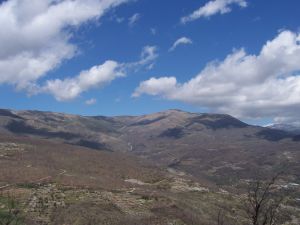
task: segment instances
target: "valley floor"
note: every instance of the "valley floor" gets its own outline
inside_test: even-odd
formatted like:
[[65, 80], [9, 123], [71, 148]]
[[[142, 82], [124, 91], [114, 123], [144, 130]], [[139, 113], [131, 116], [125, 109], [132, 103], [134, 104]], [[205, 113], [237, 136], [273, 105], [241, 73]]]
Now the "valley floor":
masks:
[[[161, 169], [142, 163], [136, 158], [119, 154], [95, 151], [68, 145], [64, 145], [49, 141], [35, 139], [8, 137], [2, 137], [0, 145], [0, 222], [7, 225], [19, 224], [38, 225], [88, 225], [105, 224], [110, 225], [143, 224], [160, 225], [171, 224], [175, 225], [204, 224], [218, 224], [218, 218], [221, 214], [226, 224], [250, 224], [244, 210], [245, 195], [237, 193], [231, 193], [214, 185], [201, 184], [192, 177], [174, 169]], [[300, 207], [295, 202], [282, 208], [283, 217], [287, 221], [281, 224], [294, 225], [299, 224]]]

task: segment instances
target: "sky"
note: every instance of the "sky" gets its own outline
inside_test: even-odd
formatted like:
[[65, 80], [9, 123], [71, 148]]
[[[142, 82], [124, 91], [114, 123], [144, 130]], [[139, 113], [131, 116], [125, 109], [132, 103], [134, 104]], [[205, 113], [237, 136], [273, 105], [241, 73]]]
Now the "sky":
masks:
[[287, 123], [300, 124], [300, 0], [131, 0], [0, 0], [0, 108], [52, 111], [85, 115], [141, 115], [171, 109], [179, 109], [192, 112], [227, 113], [251, 124]]

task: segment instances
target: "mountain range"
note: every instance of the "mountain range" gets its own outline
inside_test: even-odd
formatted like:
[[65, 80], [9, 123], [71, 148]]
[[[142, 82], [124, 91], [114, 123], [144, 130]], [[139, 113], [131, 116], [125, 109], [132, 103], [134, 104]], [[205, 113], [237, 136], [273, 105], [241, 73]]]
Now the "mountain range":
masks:
[[100, 116], [82, 116], [48, 112], [0, 110], [0, 132], [9, 135], [27, 136], [54, 140], [58, 142], [81, 146], [102, 151], [120, 152], [127, 153], [146, 159], [160, 166], [181, 170], [198, 178], [206, 179], [211, 177], [215, 180], [219, 178], [221, 183], [225, 172], [235, 173], [235, 179], [246, 178], [257, 170], [267, 172], [277, 165], [287, 163], [291, 164], [299, 158], [300, 140], [298, 135], [283, 130], [266, 128], [247, 124], [229, 115], [215, 114], [206, 114], [190, 113], [178, 110], [170, 110], [149, 115], [108, 117]]
[[[34, 195], [45, 195], [53, 192], [68, 196], [72, 199], [79, 195], [78, 199], [59, 211], [51, 207], [51, 212], [43, 213], [44, 217], [37, 217], [45, 224], [75, 224], [74, 219], [85, 209], [89, 209], [88, 213], [98, 214], [91, 202], [95, 201], [107, 204], [107, 202], [119, 208], [105, 205], [103, 213], [109, 208], [111, 212], [98, 217], [99, 221], [104, 218], [118, 218], [119, 223], [112, 222], [107, 224], [128, 224], [165, 224], [171, 221], [182, 221], [177, 224], [200, 224], [190, 222], [200, 220], [205, 224], [212, 224], [220, 200], [229, 213], [231, 207], [229, 203], [234, 204], [238, 202], [234, 196], [240, 196], [249, 180], [267, 179], [283, 169], [286, 174], [280, 181], [282, 185], [293, 184], [300, 184], [300, 141], [299, 134], [271, 128], [249, 125], [229, 115], [220, 114], [192, 113], [176, 110], [170, 110], [142, 116], [118, 116], [114, 117], [73, 115], [60, 113], [33, 111], [20, 111], [1, 109], [0, 115], [0, 189], [13, 187], [17, 193], [31, 193], [32, 195], [24, 197], [23, 202], [34, 201]], [[49, 220], [49, 215], [59, 219], [54, 223], [44, 223]], [[132, 221], [141, 208], [144, 210], [137, 221]], [[33, 190], [32, 185], [44, 184]], [[41, 224], [31, 220], [28, 224]], [[232, 196], [233, 200], [228, 200], [228, 195]], [[87, 224], [83, 221], [76, 224]], [[106, 224], [102, 221], [95, 224]], [[81, 202], [80, 197], [86, 200]]]

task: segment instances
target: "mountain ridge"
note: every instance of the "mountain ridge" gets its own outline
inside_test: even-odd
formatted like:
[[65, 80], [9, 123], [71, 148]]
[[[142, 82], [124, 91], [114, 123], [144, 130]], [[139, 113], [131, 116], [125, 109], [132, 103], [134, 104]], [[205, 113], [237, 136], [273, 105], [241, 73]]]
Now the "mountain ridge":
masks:
[[[266, 173], [271, 173], [273, 169], [266, 165], [270, 164], [275, 167], [284, 161], [295, 163], [292, 159], [287, 159], [285, 155], [293, 155], [296, 159], [299, 155], [300, 143], [296, 136], [284, 131], [280, 131], [262, 127], [249, 125], [229, 115], [223, 114], [191, 113], [178, 110], [169, 110], [152, 114], [137, 116], [118, 116], [114, 117], [98, 116], [83, 116], [58, 113], [35, 111], [19, 111], [1, 110], [0, 115], [0, 134], [18, 135], [53, 140], [63, 143], [82, 146], [97, 150], [128, 153], [150, 161], [161, 167], [177, 169], [203, 180], [209, 180], [214, 179], [221, 183], [224, 168], [236, 174], [236, 178], [247, 179], [249, 174], [254, 175], [257, 169], [262, 170]], [[296, 167], [292, 169], [296, 175]]]
[[[148, 214], [136, 219], [140, 222], [126, 224], [154, 224], [142, 222], [151, 215], [163, 224], [172, 217], [185, 222], [181, 224], [192, 224], [194, 215], [201, 216], [200, 222], [209, 215], [206, 221], [212, 220], [219, 209], [219, 200], [225, 203], [230, 210], [237, 204], [250, 181], [261, 179], [267, 180], [283, 168], [286, 175], [279, 180], [281, 185], [300, 184], [300, 144], [291, 133], [247, 124], [229, 115], [220, 114], [194, 113], [172, 110], [139, 116], [119, 116], [115, 117], [95, 116], [83, 116], [49, 112], [0, 110], [0, 189], [4, 188], [48, 197], [53, 193], [70, 196], [67, 199], [77, 199], [66, 207], [53, 212], [54, 218], [69, 219], [77, 218], [96, 209], [100, 210], [99, 219], [107, 218], [101, 214], [112, 204], [117, 207], [107, 213], [117, 219], [126, 221], [124, 212], [133, 206], [133, 212], [140, 212], [141, 208]], [[96, 201], [104, 206], [100, 209], [91, 203]], [[35, 196], [28, 198], [34, 202]], [[54, 203], [62, 201], [60, 197]], [[26, 198], [22, 202], [29, 202]]]

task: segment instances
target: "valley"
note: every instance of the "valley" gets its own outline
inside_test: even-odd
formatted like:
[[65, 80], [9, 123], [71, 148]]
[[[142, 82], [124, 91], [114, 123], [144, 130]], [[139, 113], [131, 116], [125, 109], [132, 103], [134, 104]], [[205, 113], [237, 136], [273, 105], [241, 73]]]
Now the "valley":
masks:
[[246, 199], [247, 188], [251, 182], [258, 179], [267, 180], [280, 171], [284, 173], [276, 184], [279, 189], [285, 187], [292, 193], [287, 195], [281, 209], [283, 224], [299, 225], [300, 205], [299, 199], [300, 189], [300, 144], [293, 135], [284, 131], [248, 125], [228, 115], [212, 114], [199, 114], [173, 110], [141, 116], [104, 117], [100, 116], [90, 117], [47, 112], [0, 110], [0, 216], [8, 219], [9, 199], [15, 199], [19, 212], [16, 217], [19, 224], [55, 224], [90, 225], [101, 224], [218, 224], [217, 216], [221, 213], [227, 224], [237, 225], [250, 224], [244, 208]]

